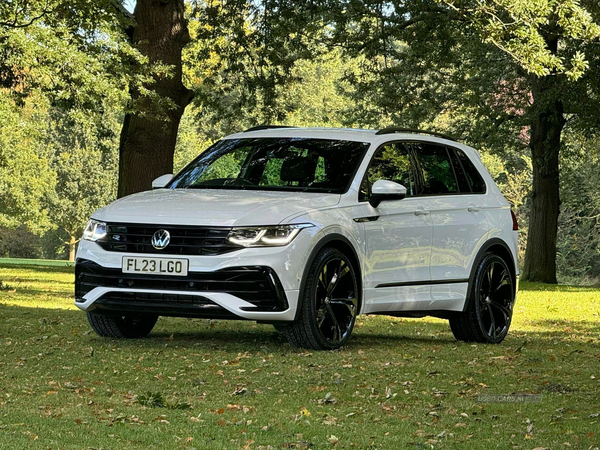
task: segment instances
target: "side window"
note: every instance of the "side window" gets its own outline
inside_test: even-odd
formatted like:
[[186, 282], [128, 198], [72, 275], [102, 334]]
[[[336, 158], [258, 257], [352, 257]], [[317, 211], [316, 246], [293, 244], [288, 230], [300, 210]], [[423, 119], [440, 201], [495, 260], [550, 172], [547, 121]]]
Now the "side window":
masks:
[[453, 193], [458, 193], [458, 188], [452, 165], [445, 147], [423, 143], [413, 143], [418, 148], [415, 153], [418, 159], [420, 171], [423, 177], [418, 194], [423, 195], [433, 195]]
[[325, 167], [325, 161], [323, 157], [319, 156], [318, 158], [315, 176], [314, 183], [321, 183], [327, 180], [326, 172]]
[[265, 167], [259, 185], [282, 186], [286, 184], [281, 180], [280, 175], [281, 170], [283, 163], [283, 158], [271, 158], [267, 159]]
[[456, 152], [453, 148], [448, 147], [447, 149], [450, 156], [458, 184], [459, 189], [460, 193], [471, 193], [471, 188], [468, 180], [465, 174], [462, 166], [458, 159]]
[[456, 150], [459, 159], [463, 167], [470, 185], [472, 193], [482, 194], [486, 192], [486, 188], [485, 183], [483, 179], [473, 164], [467, 156], [460, 150]]
[[381, 147], [373, 157], [369, 167], [363, 179], [359, 194], [359, 201], [366, 201], [369, 197], [372, 185], [377, 181], [382, 179], [396, 182], [403, 185], [407, 188], [407, 196], [411, 196], [416, 194], [416, 187], [412, 169], [413, 165], [407, 147], [401, 143], [392, 143]]

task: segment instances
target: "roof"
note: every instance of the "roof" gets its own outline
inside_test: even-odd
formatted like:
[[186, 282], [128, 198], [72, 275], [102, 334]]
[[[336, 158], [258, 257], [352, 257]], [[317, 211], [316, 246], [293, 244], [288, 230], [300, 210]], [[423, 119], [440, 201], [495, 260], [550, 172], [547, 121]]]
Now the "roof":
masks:
[[432, 135], [428, 132], [406, 131], [395, 131], [391, 128], [382, 130], [368, 129], [340, 128], [314, 127], [309, 128], [293, 127], [278, 127], [258, 126], [243, 132], [227, 136], [225, 139], [235, 139], [265, 137], [299, 137], [321, 139], [334, 139], [377, 144], [394, 140], [425, 140], [423, 141], [460, 145], [451, 138]]
[[359, 141], [362, 140], [369, 141], [375, 134], [378, 130], [341, 128], [313, 127], [286, 127], [266, 128], [259, 127], [253, 128], [246, 131], [227, 136], [227, 139], [235, 138], [256, 137], [311, 137], [341, 139], [345, 137], [349, 140]]

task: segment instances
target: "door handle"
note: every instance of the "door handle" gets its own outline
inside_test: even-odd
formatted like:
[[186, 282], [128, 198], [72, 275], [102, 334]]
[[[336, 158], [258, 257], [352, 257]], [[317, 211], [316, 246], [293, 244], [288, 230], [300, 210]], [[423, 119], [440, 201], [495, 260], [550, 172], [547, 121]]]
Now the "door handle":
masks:
[[470, 212], [477, 212], [481, 210], [481, 208], [473, 204], [470, 204], [467, 209]]
[[431, 212], [429, 210], [425, 210], [421, 208], [418, 209], [414, 211], [414, 213], [417, 216], [422, 216], [427, 215]]

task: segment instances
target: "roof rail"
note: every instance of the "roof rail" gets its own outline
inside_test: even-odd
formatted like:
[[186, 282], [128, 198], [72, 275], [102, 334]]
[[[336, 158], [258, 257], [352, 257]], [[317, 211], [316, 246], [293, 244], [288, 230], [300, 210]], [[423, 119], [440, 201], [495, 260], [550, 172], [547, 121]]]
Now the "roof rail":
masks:
[[416, 129], [397, 127], [387, 127], [376, 132], [376, 135], [381, 135], [397, 133], [409, 133], [426, 134], [458, 142], [456, 138], [450, 136], [442, 133]]
[[271, 129], [284, 128], [298, 128], [293, 126], [277, 125], [259, 125], [250, 128], [244, 131], [244, 132], [248, 132], [255, 131]]

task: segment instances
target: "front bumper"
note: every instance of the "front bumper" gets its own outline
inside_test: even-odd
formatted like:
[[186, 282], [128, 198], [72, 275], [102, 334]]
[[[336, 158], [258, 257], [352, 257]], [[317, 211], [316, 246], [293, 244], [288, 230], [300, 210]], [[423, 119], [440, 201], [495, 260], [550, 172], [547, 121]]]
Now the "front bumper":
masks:
[[242, 312], [259, 313], [282, 313], [289, 309], [287, 297], [275, 272], [270, 267], [233, 267], [212, 272], [193, 272], [184, 277], [174, 276], [123, 273], [120, 269], [103, 267], [89, 260], [77, 259], [75, 271], [75, 289], [76, 305], [84, 310], [97, 309], [107, 312], [122, 312], [151, 313], [162, 315], [207, 318], [237, 318], [230, 313]]
[[154, 255], [108, 251], [91, 241], [81, 241], [77, 254], [76, 275], [76, 306], [85, 311], [95, 310], [105, 313], [134, 313], [206, 318], [243, 319], [271, 322], [294, 320], [298, 301], [299, 286], [317, 228], [304, 229], [289, 246], [284, 247], [262, 248], [249, 248], [222, 255], [200, 256], [186, 256], [189, 261], [189, 273], [187, 277], [174, 277], [122, 273], [122, 256], [157, 257], [181, 257], [181, 255]]

